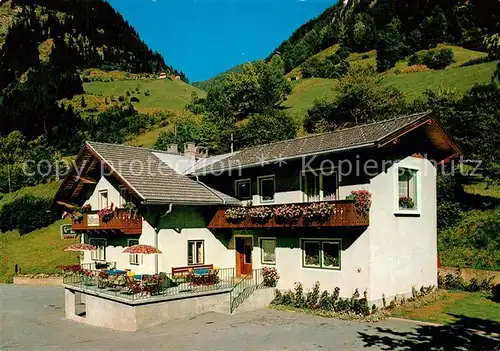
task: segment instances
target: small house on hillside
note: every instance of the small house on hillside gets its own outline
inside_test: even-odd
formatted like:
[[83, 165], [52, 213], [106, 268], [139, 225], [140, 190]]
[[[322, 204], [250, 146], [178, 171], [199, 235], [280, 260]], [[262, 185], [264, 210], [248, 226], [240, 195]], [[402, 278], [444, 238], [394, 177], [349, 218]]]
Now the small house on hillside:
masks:
[[161, 72], [158, 77], [158, 79], [165, 79], [167, 78], [167, 74], [165, 72]]

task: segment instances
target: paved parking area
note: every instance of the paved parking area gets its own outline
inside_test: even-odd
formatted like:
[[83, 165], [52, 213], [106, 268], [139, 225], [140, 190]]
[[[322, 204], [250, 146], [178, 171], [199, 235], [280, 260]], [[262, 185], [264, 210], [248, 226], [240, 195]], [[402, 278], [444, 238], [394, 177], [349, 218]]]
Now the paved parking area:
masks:
[[373, 338], [387, 342], [382, 330], [391, 330], [392, 348], [398, 348], [399, 342], [415, 331], [416, 324], [390, 320], [375, 324], [368, 324], [342, 321], [288, 312], [284, 312], [264, 309], [259, 311], [228, 316], [214, 313], [210, 313], [188, 320], [177, 321], [134, 333], [116, 331], [93, 327], [64, 319], [64, 310], [63, 287], [40, 287], [0, 285], [0, 350], [20, 349], [39, 350], [43, 349], [86, 350], [209, 350], [306, 350], [315, 349], [334, 350], [361, 349], [371, 346], [377, 349], [386, 348], [379, 342], [373, 342]]

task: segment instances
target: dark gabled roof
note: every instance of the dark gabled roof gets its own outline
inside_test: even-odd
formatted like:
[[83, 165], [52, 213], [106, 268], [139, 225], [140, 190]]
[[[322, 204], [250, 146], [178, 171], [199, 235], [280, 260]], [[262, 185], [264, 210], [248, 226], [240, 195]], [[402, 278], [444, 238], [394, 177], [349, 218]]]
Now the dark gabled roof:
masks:
[[[87, 142], [78, 157], [82, 158], [92, 156], [99, 162], [124, 185], [128, 187], [143, 203], [158, 204], [213, 205], [227, 204], [232, 205], [240, 205], [241, 201], [222, 193], [184, 175], [178, 173], [154, 154], [164, 152], [156, 150], [130, 146], [93, 142]], [[55, 200], [70, 201], [66, 197], [71, 196], [75, 187], [81, 180], [73, 169], [64, 181], [57, 195]]]
[[345, 151], [361, 147], [376, 147], [378, 143], [390, 136], [427, 119], [432, 112], [429, 111], [424, 112], [377, 122], [334, 131], [320, 134], [310, 135], [295, 139], [276, 142], [257, 146], [242, 150], [231, 155], [208, 166], [197, 170], [192, 174], [206, 174], [244, 167], [256, 166], [287, 159], [311, 155], [341, 151]]

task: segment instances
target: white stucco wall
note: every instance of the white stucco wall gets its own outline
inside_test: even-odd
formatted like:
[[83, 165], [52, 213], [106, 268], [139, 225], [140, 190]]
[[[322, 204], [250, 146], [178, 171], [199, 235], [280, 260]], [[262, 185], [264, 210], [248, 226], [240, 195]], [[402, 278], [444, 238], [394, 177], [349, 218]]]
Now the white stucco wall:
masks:
[[[372, 179], [369, 188], [372, 194], [372, 206], [370, 212], [370, 225], [366, 234], [369, 238], [370, 254], [370, 281], [369, 300], [381, 299], [383, 293], [386, 298], [399, 294], [410, 294], [412, 286], [419, 288], [423, 285], [437, 285], [437, 241], [436, 188], [436, 168], [427, 160], [412, 157], [408, 157], [388, 169], [387, 173], [383, 173]], [[397, 173], [398, 167], [408, 167], [418, 169], [418, 186], [419, 216], [398, 216], [394, 214], [398, 212], [398, 181]]]
[[[314, 268], [307, 268], [302, 266], [303, 259], [302, 258], [303, 252], [300, 246], [300, 237], [288, 237], [286, 241], [295, 243], [294, 247], [283, 247], [282, 244], [284, 238], [278, 237], [277, 241], [276, 258], [276, 267], [280, 275], [280, 279], [277, 287], [280, 289], [293, 289], [296, 282], [302, 282], [305, 291], [311, 289], [316, 281], [320, 281], [320, 290], [328, 290], [331, 294], [335, 287], [339, 287], [341, 297], [351, 297], [357, 287], [361, 295], [365, 289], [369, 289], [369, 274], [370, 270], [369, 261], [369, 237], [365, 234], [361, 234], [348, 248], [344, 247], [341, 253], [341, 270], [333, 270]], [[338, 239], [340, 235], [336, 234], [336, 229], [331, 229], [331, 236], [326, 233], [320, 239]], [[311, 236], [303, 237], [303, 239], [313, 239], [317, 238], [313, 233]]]

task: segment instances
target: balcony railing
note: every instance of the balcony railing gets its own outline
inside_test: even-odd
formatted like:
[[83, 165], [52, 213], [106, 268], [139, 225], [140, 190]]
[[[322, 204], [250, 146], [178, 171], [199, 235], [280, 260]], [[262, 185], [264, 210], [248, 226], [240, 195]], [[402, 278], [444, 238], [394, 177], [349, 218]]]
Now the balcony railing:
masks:
[[118, 211], [114, 212], [113, 216], [107, 221], [105, 221], [98, 216], [98, 211], [92, 211], [84, 213], [80, 221], [73, 220], [72, 229], [76, 231], [119, 231], [125, 234], [142, 234], [142, 217], [138, 216], [131, 216], [128, 210], [119, 209]]
[[[335, 205], [335, 210], [333, 214], [323, 222], [305, 221], [302, 217], [297, 221], [293, 223], [283, 223], [279, 221], [273, 216], [265, 223], [254, 222], [248, 215], [244, 220], [238, 221], [227, 221], [225, 214], [227, 208], [218, 209], [218, 210], [207, 227], [211, 229], [238, 228], [246, 229], [249, 228], [262, 228], [285, 227], [348, 227], [361, 228], [369, 226], [369, 216], [356, 208], [354, 201], [349, 200], [328, 201], [328, 203]], [[311, 203], [298, 203], [293, 205], [303, 207], [307, 207]], [[277, 205], [263, 205], [274, 209], [275, 208], [283, 205], [282, 204]]]

